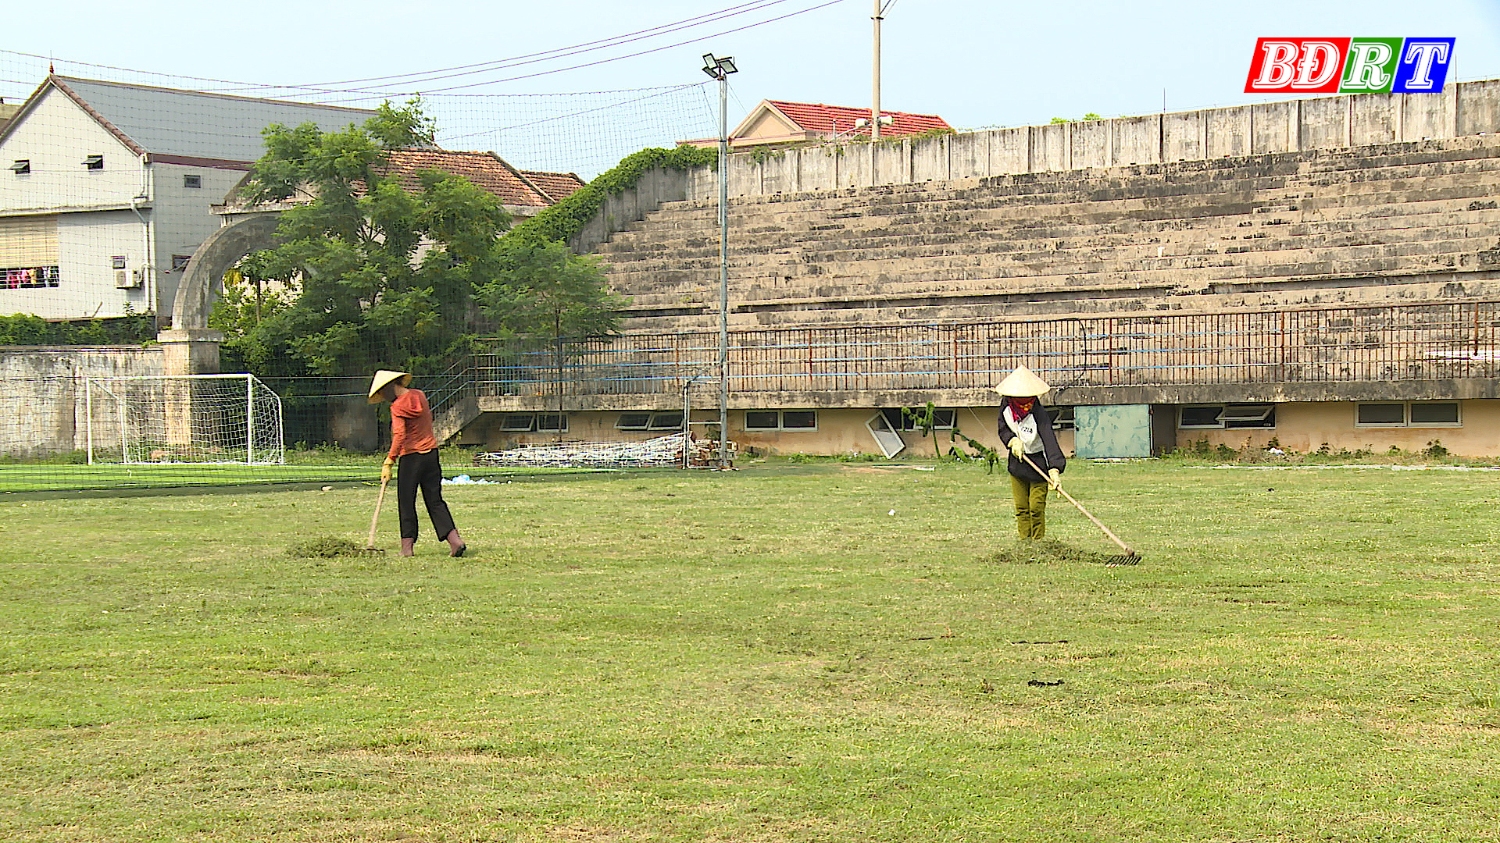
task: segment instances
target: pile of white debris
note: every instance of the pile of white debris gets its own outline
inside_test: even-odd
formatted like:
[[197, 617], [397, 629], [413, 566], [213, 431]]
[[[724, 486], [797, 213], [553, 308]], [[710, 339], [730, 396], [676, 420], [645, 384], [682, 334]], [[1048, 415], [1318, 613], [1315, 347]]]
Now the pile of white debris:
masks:
[[537, 467], [586, 467], [611, 468], [668, 466], [681, 465], [686, 434], [678, 433], [637, 442], [587, 443], [566, 443], [551, 445], [531, 445], [503, 451], [480, 453], [473, 458], [475, 466], [498, 467], [514, 466]]

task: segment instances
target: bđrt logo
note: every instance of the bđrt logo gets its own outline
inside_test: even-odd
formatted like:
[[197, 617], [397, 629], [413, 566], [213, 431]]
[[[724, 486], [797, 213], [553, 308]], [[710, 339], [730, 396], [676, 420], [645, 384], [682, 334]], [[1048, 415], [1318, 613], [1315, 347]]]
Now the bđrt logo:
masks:
[[1261, 38], [1257, 41], [1245, 87], [1245, 93], [1438, 93], [1442, 91], [1453, 53], [1455, 38]]

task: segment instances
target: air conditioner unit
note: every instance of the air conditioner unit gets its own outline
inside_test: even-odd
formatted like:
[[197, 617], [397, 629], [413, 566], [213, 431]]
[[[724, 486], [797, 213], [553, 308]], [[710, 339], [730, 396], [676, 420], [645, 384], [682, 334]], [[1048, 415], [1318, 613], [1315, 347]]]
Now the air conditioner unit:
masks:
[[143, 271], [139, 269], [129, 271], [121, 269], [115, 270], [115, 287], [118, 289], [140, 289], [143, 285]]

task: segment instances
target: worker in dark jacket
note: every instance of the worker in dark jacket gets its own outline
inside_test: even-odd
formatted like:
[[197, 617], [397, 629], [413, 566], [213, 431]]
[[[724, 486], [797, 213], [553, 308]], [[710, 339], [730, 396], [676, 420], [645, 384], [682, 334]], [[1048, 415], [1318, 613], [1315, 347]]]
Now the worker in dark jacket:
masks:
[[1007, 467], [1011, 477], [1018, 532], [1020, 539], [1042, 539], [1045, 534], [1045, 509], [1049, 488], [1060, 488], [1060, 477], [1066, 466], [1066, 460], [1057, 441], [1050, 415], [1040, 403], [1040, 397], [1051, 388], [1027, 368], [1021, 365], [995, 388], [1003, 396], [998, 430], [1001, 441], [1010, 454]]

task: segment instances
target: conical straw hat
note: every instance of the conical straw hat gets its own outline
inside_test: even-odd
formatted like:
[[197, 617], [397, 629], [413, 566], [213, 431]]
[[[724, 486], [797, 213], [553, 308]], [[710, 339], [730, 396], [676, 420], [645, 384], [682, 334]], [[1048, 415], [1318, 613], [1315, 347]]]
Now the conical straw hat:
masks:
[[1010, 397], [1038, 397], [1049, 391], [1050, 387], [1029, 369], [1023, 365], [1018, 367], [994, 388], [1000, 395]]
[[383, 402], [378, 394], [382, 388], [394, 381], [399, 380], [402, 386], [409, 386], [413, 376], [409, 373], [387, 370], [378, 370], [373, 377], [367, 401], [371, 404], [377, 404]]

